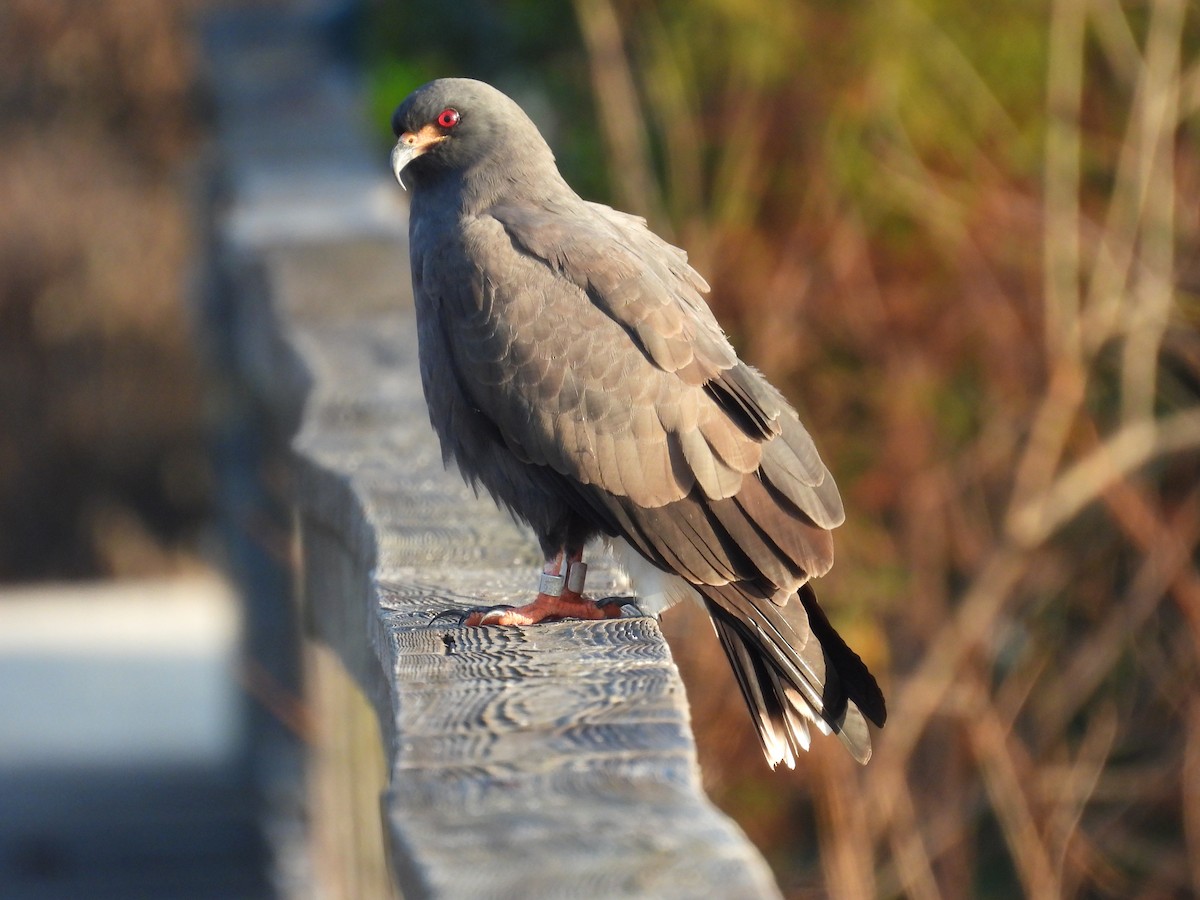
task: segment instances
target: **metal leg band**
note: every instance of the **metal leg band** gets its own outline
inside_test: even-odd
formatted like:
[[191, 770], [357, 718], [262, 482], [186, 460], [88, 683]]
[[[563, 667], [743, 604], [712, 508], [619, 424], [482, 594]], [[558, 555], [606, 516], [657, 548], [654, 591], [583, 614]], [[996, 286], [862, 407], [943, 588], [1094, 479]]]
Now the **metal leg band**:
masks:
[[539, 593], [553, 597], [559, 597], [565, 589], [580, 595], [584, 588], [588, 566], [581, 561], [562, 563], [565, 570], [562, 574], [541, 573], [539, 581]]
[[557, 575], [543, 572], [540, 576], [539, 583], [539, 593], [553, 597], [560, 597], [568, 579], [562, 575]]
[[577, 594], [582, 594], [584, 587], [588, 567], [586, 563], [579, 561], [570, 564], [568, 570], [566, 585], [567, 589]]

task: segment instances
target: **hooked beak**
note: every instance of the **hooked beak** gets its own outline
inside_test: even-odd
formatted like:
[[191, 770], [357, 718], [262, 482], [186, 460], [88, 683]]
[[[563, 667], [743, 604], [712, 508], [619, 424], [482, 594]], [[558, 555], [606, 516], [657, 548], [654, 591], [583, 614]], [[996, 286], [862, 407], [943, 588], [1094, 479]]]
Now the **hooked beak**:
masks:
[[405, 132], [400, 135], [391, 153], [390, 157], [393, 173], [400, 186], [408, 190], [402, 178], [402, 171], [415, 159], [427, 151], [434, 145], [446, 139], [446, 135], [431, 126], [426, 126], [415, 132]]
[[401, 175], [403, 169], [416, 157], [417, 153], [413, 147], [407, 146], [402, 142], [398, 142], [392, 150], [390, 157], [392, 170], [397, 181], [403, 189], [407, 190]]

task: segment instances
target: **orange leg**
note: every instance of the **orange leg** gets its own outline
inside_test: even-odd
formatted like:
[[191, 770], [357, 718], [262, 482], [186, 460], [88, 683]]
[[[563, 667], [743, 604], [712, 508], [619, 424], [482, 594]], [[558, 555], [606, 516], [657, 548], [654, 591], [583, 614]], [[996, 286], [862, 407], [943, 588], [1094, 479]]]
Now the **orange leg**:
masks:
[[620, 617], [620, 605], [598, 605], [582, 596], [583, 574], [576, 578], [559, 578], [565, 565], [569, 574], [573, 566], [582, 566], [582, 552], [577, 552], [568, 559], [561, 550], [554, 560], [548, 561], [544, 569], [543, 587], [550, 585], [557, 587], [557, 593], [546, 593], [544, 588], [531, 603], [516, 608], [500, 608], [472, 612], [464, 621], [464, 626], [499, 625], [521, 626], [569, 618], [595, 620]]

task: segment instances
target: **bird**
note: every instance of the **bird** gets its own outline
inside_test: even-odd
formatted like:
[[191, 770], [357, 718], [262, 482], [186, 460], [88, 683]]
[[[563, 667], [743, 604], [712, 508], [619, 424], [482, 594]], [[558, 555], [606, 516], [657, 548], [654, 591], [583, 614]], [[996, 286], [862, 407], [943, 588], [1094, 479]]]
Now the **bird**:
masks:
[[390, 159], [394, 177], [409, 194], [409, 244], [421, 382], [444, 461], [535, 533], [545, 561], [533, 602], [470, 612], [461, 624], [525, 626], [567, 618], [602, 619], [622, 614], [616, 604], [585, 597], [584, 545], [602, 538], [631, 579], [641, 611], [657, 616], [677, 602], [694, 599], [707, 611], [740, 687], [769, 765], [792, 767], [811, 741], [810, 726], [837, 737], [860, 764], [871, 758], [870, 721], [882, 728], [886, 718], [885, 698], [865, 663], [845, 643], [818, 604], [811, 582], [833, 563], [832, 531], [845, 517], [833, 478], [791, 404], [756, 369], [741, 361], [705, 300], [710, 287], [681, 250], [656, 235], [642, 218], [582, 198], [566, 183], [540, 130], [516, 102], [486, 82], [444, 77], [417, 88], [395, 110], [391, 124], [396, 140]]

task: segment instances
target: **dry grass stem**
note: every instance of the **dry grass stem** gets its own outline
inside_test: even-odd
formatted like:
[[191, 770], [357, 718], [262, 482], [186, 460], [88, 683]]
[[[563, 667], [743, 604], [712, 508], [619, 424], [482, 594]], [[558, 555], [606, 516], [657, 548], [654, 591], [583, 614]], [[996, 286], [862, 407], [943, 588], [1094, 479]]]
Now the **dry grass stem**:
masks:
[[1176, 413], [1160, 421], [1143, 420], [1125, 426], [1084, 457], [1065, 470], [1043, 493], [1016, 509], [1010, 519], [1009, 533], [1019, 546], [1035, 547], [1045, 541], [1089, 505], [1099, 500], [1108, 489], [1154, 460], [1172, 454], [1200, 448], [1200, 407]]
[[1061, 896], [1061, 882], [1051, 862], [1024, 787], [1030, 784], [1030, 761], [1027, 755], [1021, 752], [989, 700], [987, 690], [976, 684], [973, 688], [975, 714], [965, 723], [975, 755], [979, 761], [984, 784], [1013, 855], [1027, 897], [1051, 899]]
[[1117, 711], [1110, 705], [1101, 708], [1089, 723], [1074, 760], [1058, 778], [1041, 781], [1042, 793], [1050, 805], [1046, 830], [1047, 847], [1051, 856], [1055, 877], [1060, 885], [1076, 883], [1086, 876], [1086, 871], [1077, 873], [1069, 871], [1072, 866], [1071, 846], [1079, 837], [1079, 828], [1086, 805], [1090, 801], [1106, 765], [1118, 733]]

